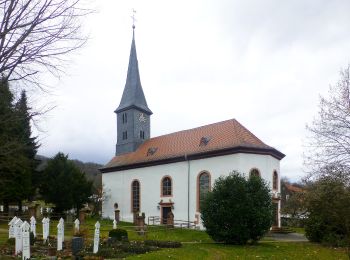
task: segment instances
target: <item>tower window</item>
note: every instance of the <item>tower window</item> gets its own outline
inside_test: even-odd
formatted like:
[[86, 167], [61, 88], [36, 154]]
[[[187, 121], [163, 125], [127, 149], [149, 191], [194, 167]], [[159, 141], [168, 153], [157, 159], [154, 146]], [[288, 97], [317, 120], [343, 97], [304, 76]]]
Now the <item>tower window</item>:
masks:
[[127, 113], [123, 113], [122, 118], [122, 120], [123, 124], [127, 123]]
[[145, 139], [145, 135], [144, 131], [141, 130], [140, 133], [140, 139]]
[[122, 134], [122, 139], [125, 140], [127, 139], [127, 131], [124, 131]]

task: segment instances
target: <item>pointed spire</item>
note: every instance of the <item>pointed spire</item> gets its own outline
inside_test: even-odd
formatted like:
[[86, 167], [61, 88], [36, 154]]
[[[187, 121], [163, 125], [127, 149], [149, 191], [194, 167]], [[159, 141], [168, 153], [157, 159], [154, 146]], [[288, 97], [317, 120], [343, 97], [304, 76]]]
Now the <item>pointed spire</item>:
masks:
[[121, 101], [118, 107], [115, 111], [117, 113], [126, 109], [134, 107], [139, 109], [143, 111], [148, 114], [152, 114], [152, 111], [148, 107], [141, 84], [139, 72], [137, 56], [136, 51], [135, 41], [135, 37], [134, 32], [135, 26], [133, 23], [133, 35], [130, 54], [129, 61], [127, 76], [126, 82]]

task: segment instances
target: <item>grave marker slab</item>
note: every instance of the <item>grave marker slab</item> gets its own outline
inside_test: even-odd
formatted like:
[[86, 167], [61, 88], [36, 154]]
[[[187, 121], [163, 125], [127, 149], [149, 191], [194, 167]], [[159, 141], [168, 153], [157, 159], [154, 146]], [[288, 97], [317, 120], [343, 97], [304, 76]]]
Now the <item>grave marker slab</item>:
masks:
[[44, 217], [42, 221], [43, 233], [43, 239], [45, 244], [49, 236], [49, 225], [50, 221], [49, 218], [45, 217]]
[[15, 223], [15, 253], [16, 255], [20, 253], [22, 250], [22, 236], [21, 227], [23, 223], [23, 221], [19, 218], [18, 218]]
[[35, 239], [36, 237], [36, 220], [34, 216], [33, 215], [30, 219], [30, 232], [32, 232], [34, 236]]
[[64, 219], [62, 218], [60, 218], [59, 223], [63, 224], [62, 225], [62, 240], [64, 243]]
[[93, 253], [95, 253], [95, 255], [98, 251], [99, 244], [100, 228], [100, 224], [98, 220], [95, 225], [94, 241]]
[[9, 238], [15, 238], [15, 229], [14, 225], [17, 220], [17, 219], [16, 215], [15, 217], [13, 217], [11, 221], [8, 223], [9, 227]]
[[57, 251], [61, 251], [63, 248], [63, 228], [64, 230], [62, 222], [59, 222], [57, 226]]
[[79, 219], [77, 219], [74, 221], [75, 227], [75, 234], [78, 234], [79, 232], [80, 227], [80, 223]]
[[25, 222], [21, 225], [22, 241], [22, 260], [25, 260], [30, 259], [30, 226], [28, 222], [27, 221], [23, 221]]

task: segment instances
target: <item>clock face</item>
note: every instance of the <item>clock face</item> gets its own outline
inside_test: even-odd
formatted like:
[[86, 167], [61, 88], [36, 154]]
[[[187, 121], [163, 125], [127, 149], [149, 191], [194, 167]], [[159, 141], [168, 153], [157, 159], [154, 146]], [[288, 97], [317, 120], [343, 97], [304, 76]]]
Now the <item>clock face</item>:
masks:
[[140, 113], [139, 116], [139, 121], [142, 122], [146, 122], [146, 118], [144, 114], [142, 113]]

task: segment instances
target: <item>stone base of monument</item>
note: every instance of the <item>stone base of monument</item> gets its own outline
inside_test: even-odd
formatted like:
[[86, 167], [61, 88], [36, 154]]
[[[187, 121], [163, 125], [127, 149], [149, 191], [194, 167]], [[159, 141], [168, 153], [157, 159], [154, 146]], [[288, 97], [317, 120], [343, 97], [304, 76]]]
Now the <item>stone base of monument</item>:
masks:
[[84, 243], [83, 237], [73, 237], [72, 239], [72, 243], [71, 248], [73, 256], [74, 255], [76, 255], [83, 249]]

